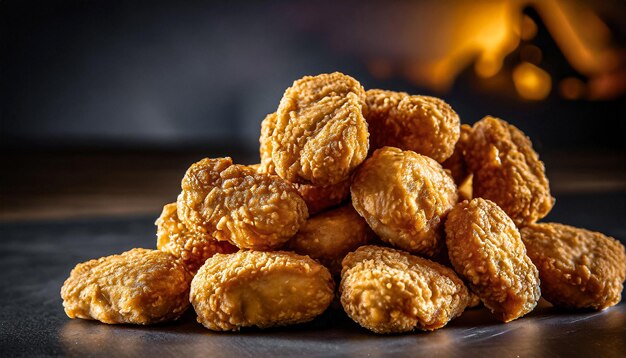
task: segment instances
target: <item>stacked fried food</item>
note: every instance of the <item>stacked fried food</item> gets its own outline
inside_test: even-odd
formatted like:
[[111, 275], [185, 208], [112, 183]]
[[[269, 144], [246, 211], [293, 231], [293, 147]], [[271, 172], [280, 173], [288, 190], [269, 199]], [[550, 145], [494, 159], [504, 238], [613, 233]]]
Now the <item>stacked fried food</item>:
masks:
[[438, 329], [480, 302], [504, 323], [531, 313], [541, 296], [557, 307], [602, 309], [618, 304], [626, 275], [626, 254], [622, 244], [603, 234], [556, 223], [538, 223], [554, 206], [543, 164], [524, 133], [504, 120], [487, 116], [471, 126], [461, 124], [457, 113], [441, 99], [375, 89], [366, 91], [355, 78], [339, 73], [303, 77], [286, 90], [275, 113], [268, 114], [261, 123], [260, 164], [246, 165], [234, 164], [230, 158], [206, 158], [195, 163], [185, 172], [177, 202], [165, 205], [157, 222], [157, 250], [138, 249], [76, 265], [61, 290], [65, 311], [70, 318], [94, 319], [106, 323], [150, 324], [177, 319], [191, 304], [203, 326], [212, 330], [235, 330], [251, 326], [264, 328], [311, 321], [330, 306], [336, 294], [348, 317], [376, 334]]

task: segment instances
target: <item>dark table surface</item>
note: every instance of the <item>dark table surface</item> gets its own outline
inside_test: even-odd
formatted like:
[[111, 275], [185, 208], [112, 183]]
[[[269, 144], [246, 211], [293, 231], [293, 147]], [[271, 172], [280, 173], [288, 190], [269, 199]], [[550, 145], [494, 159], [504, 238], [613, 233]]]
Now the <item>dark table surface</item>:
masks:
[[[397, 335], [375, 335], [359, 327], [335, 307], [308, 324], [266, 330], [246, 329], [237, 333], [219, 333], [208, 331], [195, 322], [193, 310], [188, 311], [178, 322], [146, 327], [134, 326], [111, 326], [83, 320], [70, 320], [64, 315], [59, 290], [72, 267], [81, 261], [121, 252], [134, 247], [154, 248], [155, 243], [154, 216], [0, 223], [0, 307], [0, 356], [40, 356], [57, 355], [80, 356], [176, 356], [198, 355], [221, 356], [321, 356], [332, 355], [361, 356], [404, 355], [525, 357], [530, 356], [579, 356], [626, 357], [626, 302], [601, 312], [583, 311], [560, 311], [543, 302], [529, 315], [507, 324], [498, 323], [485, 308], [470, 310], [444, 328], [431, 333], [419, 332]], [[597, 194], [570, 194], [557, 196], [557, 204], [547, 219], [600, 231], [624, 241], [626, 237], [626, 192]]]

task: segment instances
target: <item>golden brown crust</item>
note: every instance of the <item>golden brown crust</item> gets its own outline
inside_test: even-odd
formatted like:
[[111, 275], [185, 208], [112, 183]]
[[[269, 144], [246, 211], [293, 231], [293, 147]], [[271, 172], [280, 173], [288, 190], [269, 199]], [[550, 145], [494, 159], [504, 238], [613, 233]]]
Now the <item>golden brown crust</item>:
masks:
[[287, 244], [285, 248], [302, 255], [307, 255], [323, 264], [334, 274], [339, 274], [341, 270], [341, 262], [345, 255], [361, 246], [365, 245], [374, 239], [374, 234], [365, 221], [353, 208], [351, 204], [347, 204], [341, 207], [321, 213], [309, 218], [299, 231]]
[[279, 176], [293, 183], [320, 185], [329, 185], [338, 183], [348, 178], [350, 174], [366, 157], [369, 146], [367, 124], [362, 115], [362, 106], [364, 102], [365, 93], [361, 85], [352, 77], [336, 72], [331, 74], [323, 74], [316, 76], [306, 76], [294, 82], [292, 86], [286, 90], [278, 108], [275, 127], [271, 137], [272, 144], [272, 158], [276, 172]]
[[75, 267], [61, 289], [61, 294], [65, 311], [69, 318], [93, 319], [109, 324], [150, 324], [177, 319], [189, 307], [189, 291], [191, 275], [179, 261], [171, 254], [156, 250], [134, 249], [118, 255], [109, 256], [79, 264]]
[[469, 301], [468, 289], [452, 270], [429, 260], [411, 255], [403, 251], [375, 246], [363, 246], [347, 255], [343, 262], [342, 278], [340, 286], [341, 302], [348, 316], [365, 328], [377, 333], [407, 332], [415, 329], [434, 330], [445, 326], [448, 322], [462, 313]]
[[262, 328], [300, 323], [312, 320], [326, 309], [334, 297], [334, 281], [326, 268], [309, 257], [281, 251], [274, 252], [240, 251], [230, 255], [217, 254], [206, 261], [192, 281], [190, 299], [198, 316], [198, 321], [208, 329], [220, 331], [237, 330], [242, 327], [255, 326]]
[[458, 116], [449, 105], [439, 98], [406, 94], [406, 93], [374, 89], [366, 91], [366, 104], [364, 114], [370, 128], [371, 148], [375, 149], [387, 146], [393, 146], [405, 150], [411, 150], [430, 157], [441, 163], [451, 156], [460, 134], [460, 121]]
[[240, 250], [235, 246], [226, 241], [219, 241], [211, 237], [210, 235], [189, 230], [178, 218], [176, 203], [171, 203], [164, 206], [161, 214], [155, 223], [157, 226], [157, 248], [162, 251], [171, 253], [182, 261], [190, 273], [195, 274], [199, 268], [207, 259], [218, 253], [232, 253]]
[[516, 127], [498, 118], [487, 116], [474, 124], [466, 148], [465, 157], [469, 170], [474, 174], [473, 181], [473, 196], [488, 199], [499, 205], [511, 218], [519, 226], [530, 224], [544, 217], [551, 209], [554, 203], [554, 199], [550, 194], [549, 183], [545, 175], [544, 164], [539, 159], [537, 153], [533, 150], [531, 141]]
[[350, 194], [350, 189], [351, 181], [348, 179], [335, 184], [326, 186], [317, 186], [305, 184], [293, 184], [296, 189], [300, 194], [306, 203], [310, 215], [315, 214], [336, 206], [347, 200]]
[[231, 158], [220, 158], [210, 159], [206, 158], [194, 164], [189, 168], [182, 181], [182, 191], [178, 198], [177, 205], [178, 215], [188, 228], [201, 233], [205, 233], [220, 241], [228, 241], [240, 248], [248, 248], [262, 250], [273, 249], [279, 247], [292, 237], [306, 220], [308, 216], [306, 205], [295, 189], [288, 183], [276, 176], [259, 173], [252, 168], [242, 165], [233, 165]]
[[268, 174], [276, 174], [274, 166], [272, 159], [272, 142], [271, 138], [276, 124], [276, 113], [272, 113], [267, 115], [261, 124], [261, 131], [259, 140], [260, 144], [260, 164], [256, 171]]
[[447, 170], [449, 170], [457, 186], [461, 186], [462, 183], [465, 182], [470, 174], [467, 168], [464, 157], [465, 150], [472, 128], [470, 125], [462, 124], [460, 128], [460, 135], [459, 139], [455, 145], [452, 155], [442, 163], [442, 167]]
[[375, 151], [355, 173], [351, 188], [352, 202], [354, 207], [374, 231], [383, 241], [409, 252], [431, 256], [435, 254], [441, 242], [442, 220], [457, 201], [457, 189], [452, 179], [437, 162], [430, 158], [413, 152], [391, 147], [385, 147]]
[[445, 225], [446, 241], [450, 259], [455, 269], [469, 284], [471, 288], [498, 319], [507, 322], [520, 317], [533, 310], [540, 297], [540, 293], [538, 272], [528, 256], [518, 230], [511, 219], [493, 202], [480, 198], [476, 198], [470, 201], [464, 201], [456, 205], [449, 214]]
[[612, 237], [608, 237], [600, 233], [557, 223], [540, 223], [530, 225], [521, 229], [521, 234], [529, 255], [539, 270], [542, 292], [545, 299], [557, 306], [573, 308], [591, 308], [599, 310], [615, 305], [621, 300], [621, 294], [626, 276], [626, 255], [624, 246]]

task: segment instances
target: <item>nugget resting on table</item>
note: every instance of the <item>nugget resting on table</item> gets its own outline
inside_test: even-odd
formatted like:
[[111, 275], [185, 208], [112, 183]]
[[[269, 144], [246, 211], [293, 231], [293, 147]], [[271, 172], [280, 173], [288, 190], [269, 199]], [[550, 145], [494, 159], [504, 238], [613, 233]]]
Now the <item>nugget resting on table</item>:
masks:
[[186, 269], [173, 255], [158, 250], [134, 249], [118, 255], [114, 255], [78, 264], [72, 271], [61, 290], [65, 312], [71, 318], [93, 319], [110, 324], [150, 324], [177, 319], [189, 307], [189, 294], [191, 275]]
[[277, 109], [275, 127], [271, 135], [272, 159], [277, 174], [290, 182], [320, 186], [335, 184], [347, 179], [350, 174], [365, 158], [369, 149], [368, 128], [362, 114], [365, 92], [359, 82], [349, 76], [336, 72], [335, 73], [304, 77], [296, 81], [285, 92]]
[[389, 244], [410, 252], [431, 256], [437, 252], [441, 244], [442, 222], [448, 212], [458, 200], [457, 189], [450, 175], [444, 171], [440, 164], [430, 158], [411, 151], [405, 151], [391, 147], [385, 147], [375, 151], [373, 155], [364, 162], [355, 173], [351, 187], [352, 202], [354, 207], [381, 239]]
[[540, 297], [539, 275], [537, 269], [528, 256], [518, 230], [511, 219], [493, 202], [480, 198], [476, 198], [469, 201], [464, 201], [456, 205], [449, 214], [445, 224], [446, 242], [450, 260], [456, 272], [468, 282], [473, 292], [479, 296], [485, 305], [499, 320], [507, 322], [523, 316], [534, 309]]
[[253, 168], [242, 165], [233, 165], [231, 158], [220, 158], [210, 159], [206, 158], [194, 164], [189, 168], [182, 181], [182, 191], [178, 198], [177, 204], [178, 216], [189, 229], [209, 235], [220, 241], [228, 241], [240, 248], [260, 249], [265, 250], [279, 247], [292, 237], [309, 216], [305, 202], [291, 185], [278, 177], [256, 172]]
[[366, 103], [363, 112], [369, 126], [371, 146], [372, 150], [387, 146], [391, 146], [406, 150], [411, 150], [432, 158], [441, 163], [451, 156], [460, 134], [460, 121], [458, 116], [447, 103], [438, 98], [376, 89], [366, 91]]
[[612, 237], [608, 237], [600, 233], [557, 223], [539, 223], [523, 227], [520, 231], [529, 256], [538, 268], [541, 281], [541, 290], [545, 299], [556, 306], [572, 308], [591, 308], [599, 310], [612, 306], [620, 302], [623, 285], [626, 275], [626, 253], [623, 245]]
[[241, 251], [230, 255], [217, 254], [206, 261], [192, 281], [190, 299], [198, 316], [198, 321], [209, 329], [218, 331], [237, 330], [243, 327], [256, 326], [262, 328], [294, 324], [309, 321], [324, 312], [334, 297], [334, 282], [329, 272], [325, 267], [308, 257], [289, 252]]
[[342, 278], [340, 286], [341, 302], [348, 316], [365, 328], [377, 333], [407, 332], [415, 329], [434, 330], [445, 326], [448, 322], [462, 313], [471, 299], [468, 290], [452, 269], [423, 258], [418, 257], [399, 250], [375, 246], [363, 246], [347, 255], [343, 262]]
[[500, 206], [518, 226], [522, 226], [533, 223], [542, 218], [549, 212], [554, 204], [554, 199], [550, 194], [549, 183], [545, 173], [544, 164], [539, 159], [538, 154], [534, 151], [530, 139], [524, 133], [514, 126], [498, 118], [487, 116], [474, 124], [472, 131], [465, 146], [465, 159], [470, 172], [473, 173], [473, 197], [481, 197], [492, 201]]
[[189, 272], [195, 274], [200, 266], [209, 258], [218, 253], [232, 253], [240, 250], [235, 246], [226, 241], [218, 241], [207, 234], [190, 230], [179, 220], [177, 212], [176, 203], [171, 203], [164, 206], [160, 216], [155, 223], [157, 226], [157, 248], [162, 251], [168, 252], [182, 260]]
[[341, 207], [320, 213], [308, 219], [297, 234], [288, 242], [285, 248], [317, 260], [325, 266], [334, 274], [339, 274], [341, 270], [341, 262], [345, 255], [361, 246], [366, 244], [376, 237], [365, 221], [353, 208], [351, 204], [347, 204]]

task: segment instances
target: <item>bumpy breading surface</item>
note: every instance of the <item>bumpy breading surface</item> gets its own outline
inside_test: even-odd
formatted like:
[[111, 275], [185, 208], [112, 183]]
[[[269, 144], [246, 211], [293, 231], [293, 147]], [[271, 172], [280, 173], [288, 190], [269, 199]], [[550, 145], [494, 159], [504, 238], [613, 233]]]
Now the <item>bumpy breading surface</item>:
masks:
[[472, 127], [466, 124], [462, 124], [460, 128], [460, 135], [459, 139], [455, 145], [452, 155], [442, 163], [442, 168], [449, 170], [457, 186], [461, 186], [462, 183], [465, 182], [469, 174], [464, 157], [465, 147], [467, 144]]
[[241, 251], [230, 255], [217, 254], [206, 261], [192, 281], [190, 299], [198, 316], [198, 321], [209, 329], [218, 331], [235, 330], [248, 326], [267, 327], [300, 323], [312, 320], [327, 308], [334, 296], [334, 282], [328, 270], [320, 264], [308, 257], [289, 252]]
[[438, 249], [441, 240], [442, 220], [457, 201], [457, 189], [452, 179], [437, 162], [430, 158], [413, 152], [391, 147], [385, 147], [375, 151], [355, 173], [351, 188], [353, 206], [382, 240], [409, 252], [432, 256]]
[[445, 225], [446, 241], [450, 259], [456, 271], [466, 279], [472, 289], [497, 318], [505, 322], [518, 318], [533, 310], [540, 296], [538, 271], [528, 256], [519, 232], [511, 219], [493, 202], [480, 198], [476, 198], [469, 201], [464, 201], [456, 205], [449, 214]]
[[474, 174], [473, 181], [473, 196], [488, 199], [499, 205], [511, 218], [519, 226], [533, 223], [542, 218], [550, 211], [554, 203], [554, 199], [550, 194], [549, 184], [545, 175], [544, 164], [539, 159], [537, 153], [533, 150], [531, 141], [516, 127], [498, 118], [487, 116], [474, 124], [466, 146], [465, 157], [469, 170]]
[[617, 304], [621, 299], [621, 294], [626, 276], [626, 256], [624, 246], [615, 239], [596, 232], [557, 223], [540, 223], [530, 225], [521, 229], [522, 239], [526, 246], [529, 256], [538, 268], [541, 281], [541, 288], [544, 298], [553, 304], [558, 306], [576, 308], [592, 308], [600, 310]]
[[352, 77], [336, 72], [331, 74], [323, 74], [316, 76], [307, 76], [294, 82], [292, 86], [286, 90], [277, 110], [275, 127], [271, 137], [272, 144], [272, 158], [277, 174], [290, 182], [317, 185], [332, 185], [347, 179], [350, 174], [366, 157], [369, 146], [367, 124], [362, 114], [365, 92], [361, 85]]
[[274, 166], [272, 159], [272, 143], [271, 138], [275, 127], [276, 121], [276, 113], [272, 113], [267, 115], [261, 124], [261, 131], [259, 139], [260, 145], [259, 151], [260, 155], [260, 163], [258, 171], [269, 174], [276, 174]]
[[219, 241], [205, 233], [195, 232], [190, 230], [179, 220], [177, 212], [176, 203], [171, 203], [164, 206], [160, 217], [156, 220], [157, 230], [157, 248], [162, 251], [168, 252], [182, 260], [189, 272], [195, 274], [199, 268], [207, 259], [218, 253], [232, 253], [238, 251], [238, 248], [226, 241]]
[[323, 212], [308, 219], [296, 235], [287, 243], [286, 248], [302, 255], [306, 255], [317, 260], [325, 266], [334, 274], [339, 274], [341, 270], [341, 262], [345, 255], [363, 245], [373, 240], [375, 236], [363, 218], [354, 210], [350, 203], [339, 208]]
[[445, 326], [448, 322], [462, 313], [469, 301], [469, 293], [464, 284], [451, 269], [426, 259], [414, 256], [398, 250], [374, 246], [363, 246], [347, 255], [343, 262], [342, 278], [340, 286], [341, 302], [348, 316], [365, 328], [377, 333], [407, 332], [414, 329], [433, 330]]
[[411, 150], [442, 162], [451, 156], [460, 134], [460, 121], [458, 116], [447, 103], [440, 99], [432, 97], [415, 95], [411, 96], [406, 93], [374, 89], [366, 91], [366, 105], [363, 113], [370, 127], [371, 148], [376, 149], [385, 146], [393, 146], [405, 150]]
[[228, 241], [240, 248], [248, 248], [262, 250], [278, 248], [293, 236], [308, 217], [306, 204], [294, 188], [288, 183], [276, 176], [256, 172], [253, 168], [242, 165], [233, 165], [231, 158], [220, 158], [210, 159], [206, 158], [194, 164], [189, 168], [182, 181], [182, 191], [178, 198], [177, 205], [178, 215], [188, 228], [201, 233], [205, 233], [221, 241]]
[[93, 319], [110, 324], [150, 324], [177, 319], [189, 307], [189, 294], [191, 275], [173, 255], [158, 250], [134, 249], [118, 255], [109, 256], [79, 264], [72, 271], [61, 290], [65, 312], [71, 318]]
[[347, 200], [350, 194], [350, 189], [351, 181], [348, 179], [332, 185], [324, 186], [317, 186], [305, 184], [293, 184], [296, 189], [300, 194], [307, 205], [308, 210], [311, 215], [318, 213], [324, 210], [338, 205]]

